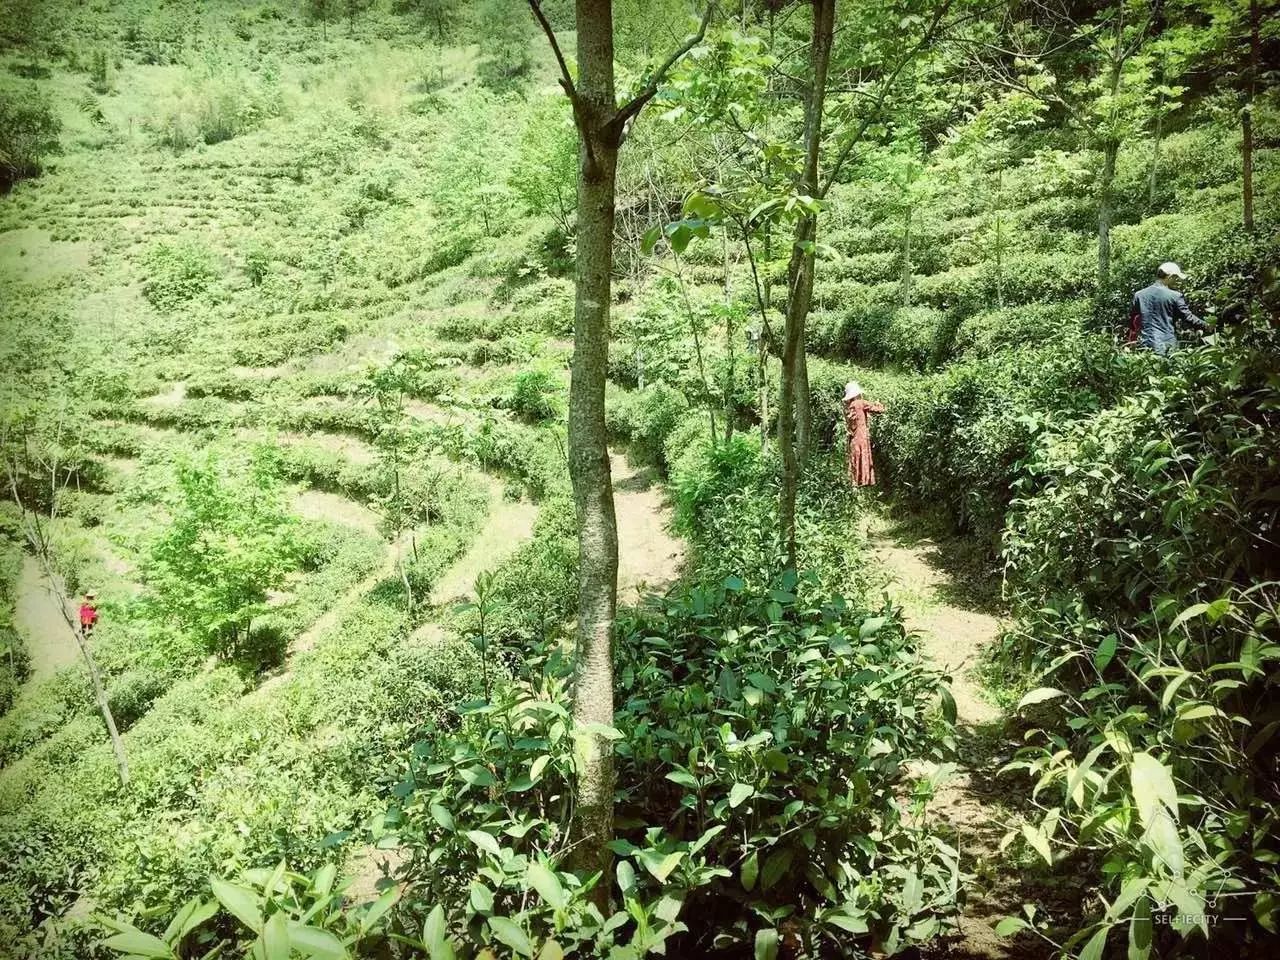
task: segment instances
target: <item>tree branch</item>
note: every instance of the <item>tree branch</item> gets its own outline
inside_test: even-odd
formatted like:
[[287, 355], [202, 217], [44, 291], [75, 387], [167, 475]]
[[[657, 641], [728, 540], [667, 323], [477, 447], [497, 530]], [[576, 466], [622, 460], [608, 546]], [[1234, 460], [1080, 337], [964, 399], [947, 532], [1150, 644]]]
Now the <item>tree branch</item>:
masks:
[[841, 148], [824, 182], [818, 187], [818, 199], [824, 198], [837, 179], [843, 166], [860, 141], [873, 120], [877, 116], [898, 76], [923, 48], [934, 39], [943, 19], [951, 7], [952, 0], [944, 0], [937, 8], [927, 29], [917, 42], [903, 57], [888, 76], [884, 80], [874, 104], [864, 117], [855, 134], [847, 140]]
[[605, 130], [608, 135], [619, 139], [628, 121], [636, 115], [656, 94], [659, 86], [665, 79], [671, 68], [691, 50], [702, 41], [717, 5], [715, 0], [708, 0], [707, 7], [696, 33], [681, 44], [651, 76], [649, 81], [639, 93], [619, 109], [606, 126]]

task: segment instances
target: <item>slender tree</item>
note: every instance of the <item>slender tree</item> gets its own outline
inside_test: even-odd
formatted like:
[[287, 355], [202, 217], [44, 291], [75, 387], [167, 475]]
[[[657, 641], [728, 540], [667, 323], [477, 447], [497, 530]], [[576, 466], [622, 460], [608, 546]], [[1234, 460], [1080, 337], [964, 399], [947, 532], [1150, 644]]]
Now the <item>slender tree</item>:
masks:
[[[577, 867], [608, 877], [613, 826], [614, 763], [607, 729], [613, 724], [613, 639], [617, 589], [618, 542], [605, 423], [605, 385], [607, 366], [618, 152], [629, 126], [652, 98], [674, 64], [702, 40], [715, 5], [709, 4], [697, 31], [650, 74], [636, 95], [620, 106], [615, 98], [613, 0], [576, 0], [577, 57], [578, 77], [575, 81], [539, 0], [529, 0], [530, 9], [547, 37], [560, 70], [560, 82], [571, 103], [579, 140], [577, 211], [576, 291], [569, 413], [569, 468], [579, 529], [579, 604], [575, 657], [574, 718], [580, 734], [577, 744], [576, 825], [579, 833]], [[596, 888], [598, 901], [608, 900], [608, 883], [602, 881]]]
[[[778, 410], [778, 440], [782, 463], [780, 520], [787, 547], [788, 563], [794, 567], [797, 553], [795, 526], [796, 493], [800, 476], [800, 461], [808, 450], [811, 423], [805, 345], [805, 328], [812, 301], [816, 247], [817, 209], [812, 209], [797, 220], [788, 270], [788, 290], [783, 337], [782, 370]], [[819, 160], [822, 137], [823, 113], [833, 34], [835, 0], [813, 0], [813, 24], [809, 60], [812, 81], [805, 104], [804, 137], [804, 159], [798, 182], [799, 192], [811, 198], [819, 194]]]
[[[47, 453], [38, 452], [24, 423], [7, 424], [0, 439], [0, 448], [5, 450], [5, 468], [10, 495], [19, 508], [21, 530], [41, 569], [61, 616], [74, 637], [88, 673], [96, 704], [101, 714], [112, 748], [121, 786], [127, 786], [130, 778], [127, 754], [112, 712], [102, 675], [85, 636], [70, 609], [70, 600], [58, 572], [52, 530], [60, 495], [75, 478], [76, 472], [62, 455], [63, 439], [69, 431], [61, 415], [55, 424], [53, 440], [45, 448]], [[48, 498], [47, 513], [24, 497], [22, 478], [27, 472], [47, 481], [50, 487], [40, 499]]]

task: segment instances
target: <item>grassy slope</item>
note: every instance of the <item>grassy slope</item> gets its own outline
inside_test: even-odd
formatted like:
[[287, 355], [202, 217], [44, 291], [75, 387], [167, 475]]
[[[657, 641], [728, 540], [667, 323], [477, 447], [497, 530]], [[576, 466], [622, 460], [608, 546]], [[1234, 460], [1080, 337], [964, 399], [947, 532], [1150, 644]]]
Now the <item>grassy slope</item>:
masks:
[[[0, 206], [0, 288], [8, 361], [28, 365], [37, 357], [73, 358], [99, 399], [88, 438], [104, 468], [104, 481], [72, 510], [62, 535], [75, 582], [99, 584], [109, 615], [97, 642], [115, 699], [128, 685], [149, 684], [140, 718], [125, 733], [135, 782], [122, 796], [77, 668], [30, 689], [0, 724], [6, 766], [0, 776], [7, 869], [0, 883], [0, 943], [86, 894], [92, 902], [123, 907], [130, 899], [173, 902], [215, 873], [287, 855], [303, 865], [325, 856], [322, 838], [355, 825], [377, 805], [382, 780], [411, 723], [431, 716], [436, 702], [408, 692], [404, 678], [421, 678], [454, 703], [469, 682], [470, 649], [453, 645], [447, 657], [402, 643], [412, 629], [391, 584], [362, 597], [347, 592], [380, 565], [386, 546], [362, 524], [307, 521], [307, 536], [328, 544], [320, 568], [293, 577], [280, 618], [295, 635], [315, 620], [330, 627], [259, 691], [229, 668], [173, 660], [149, 646], [130, 596], [149, 539], [164, 523], [156, 499], [172, 482], [172, 458], [213, 439], [231, 460], [261, 444], [286, 452], [286, 472], [357, 500], [369, 494], [368, 409], [349, 393], [367, 366], [402, 350], [422, 350], [436, 362], [432, 394], [409, 404], [437, 458], [456, 460], [456, 503], [422, 543], [429, 569], [443, 570], [481, 528], [467, 491], [487, 500], [480, 464], [504, 467], [514, 486], [542, 496], [564, 482], [554, 443], [497, 408], [519, 370], [539, 357], [563, 386], [565, 349], [545, 332], [566, 324], [564, 286], [547, 280], [542, 296], [511, 306], [511, 264], [533, 258], [544, 226], [521, 218], [452, 247], [439, 158], [449, 150], [503, 150], [520, 127], [521, 109], [473, 87], [474, 49], [426, 54], [414, 38], [388, 43], [400, 23], [373, 19], [354, 40], [289, 21], [253, 21], [250, 42], [208, 16], [194, 25], [209, 38], [180, 65], [147, 65], [141, 40], [112, 72], [113, 93], [94, 98], [101, 122], [85, 112], [86, 75], [59, 66], [40, 85], [64, 119], [64, 153], [41, 179], [20, 185]], [[235, 103], [271, 102], [276, 116], [225, 142], [175, 152], [157, 144], [150, 122], [199, 110], [198, 86], [208, 76], [253, 92]], [[68, 29], [85, 43], [121, 35], [127, 9]], [[460, 141], [453, 122], [460, 112], [499, 137], [494, 143]], [[484, 420], [514, 455], [495, 460], [473, 427]], [[436, 65], [450, 81], [429, 100], [419, 83]], [[256, 285], [246, 267], [255, 256], [266, 264]], [[323, 610], [337, 601], [342, 615], [321, 621]], [[170, 286], [147, 294], [158, 276]]]

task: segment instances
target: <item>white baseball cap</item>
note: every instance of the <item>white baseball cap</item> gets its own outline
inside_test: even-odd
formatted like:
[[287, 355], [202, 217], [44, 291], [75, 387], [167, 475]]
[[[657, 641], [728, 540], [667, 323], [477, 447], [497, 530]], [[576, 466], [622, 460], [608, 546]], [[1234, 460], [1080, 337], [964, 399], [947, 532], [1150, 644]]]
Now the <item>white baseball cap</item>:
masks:
[[1163, 277], [1176, 276], [1185, 280], [1186, 276], [1182, 269], [1176, 262], [1166, 261], [1157, 268], [1157, 272], [1158, 276]]
[[858, 383], [854, 381], [851, 381], [846, 384], [844, 395], [845, 400], [856, 398], [862, 394], [862, 390]]

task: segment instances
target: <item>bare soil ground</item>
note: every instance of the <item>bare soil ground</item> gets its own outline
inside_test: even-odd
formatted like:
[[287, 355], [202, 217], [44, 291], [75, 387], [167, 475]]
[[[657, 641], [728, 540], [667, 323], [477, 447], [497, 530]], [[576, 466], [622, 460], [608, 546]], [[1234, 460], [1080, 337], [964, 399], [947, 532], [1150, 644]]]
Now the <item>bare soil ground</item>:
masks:
[[652, 469], [633, 467], [620, 452], [610, 455], [619, 543], [618, 599], [620, 603], [634, 603], [647, 591], [660, 591], [671, 585], [679, 576], [685, 560], [686, 545], [668, 531], [671, 512]]
[[996, 772], [1012, 751], [1004, 736], [1004, 716], [986, 700], [971, 673], [986, 646], [998, 637], [1001, 621], [989, 611], [958, 599], [975, 595], [948, 573], [947, 552], [934, 540], [916, 537], [882, 517], [874, 517], [868, 534], [891, 594], [903, 608], [908, 627], [921, 635], [923, 653], [952, 677], [951, 689], [956, 702], [957, 775], [939, 790], [931, 809], [944, 826], [943, 835], [960, 850], [962, 870], [975, 876], [975, 882], [968, 884], [957, 935], [942, 941], [930, 955], [977, 960], [1000, 960], [1046, 956], [1039, 942], [1028, 938], [1001, 939], [993, 929], [1002, 917], [1019, 912], [1025, 897], [1019, 864], [999, 850], [999, 841], [1018, 817], [1004, 802], [1011, 787], [996, 780]]
[[29, 684], [45, 679], [60, 669], [73, 663], [79, 654], [76, 639], [59, 610], [59, 599], [36, 559], [24, 556], [18, 582], [16, 586], [14, 620], [18, 632], [24, 639], [30, 658], [32, 672], [28, 680]]
[[496, 480], [489, 482], [490, 505], [486, 523], [468, 550], [439, 580], [432, 591], [431, 602], [438, 605], [469, 596], [476, 578], [481, 573], [495, 569], [524, 543], [531, 538], [537, 514], [537, 505], [524, 500], [514, 501], [505, 498], [502, 485]]

